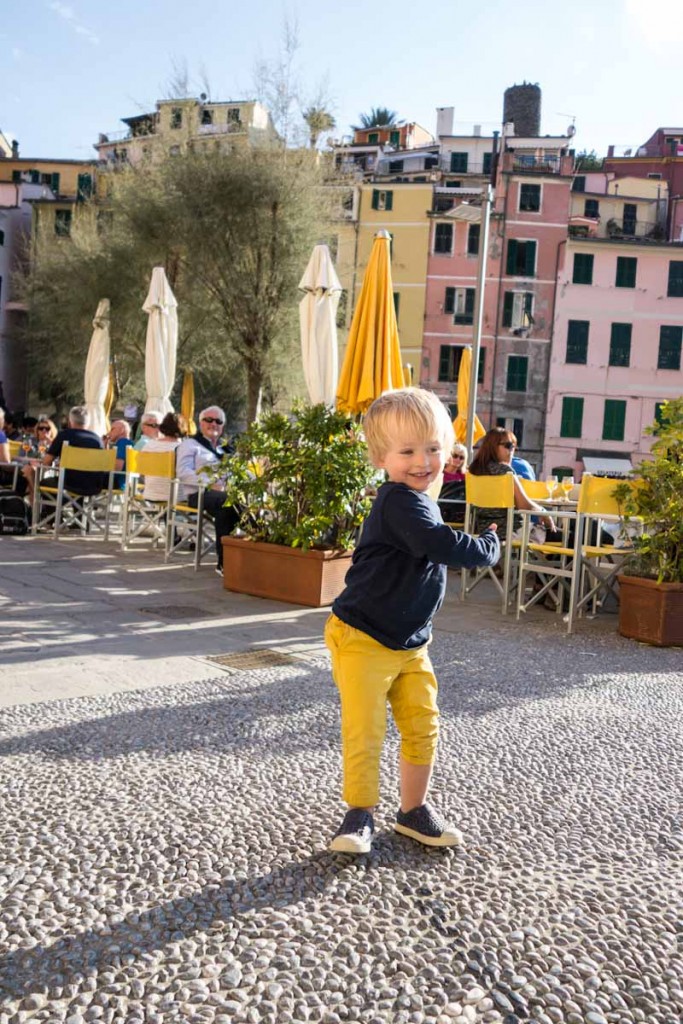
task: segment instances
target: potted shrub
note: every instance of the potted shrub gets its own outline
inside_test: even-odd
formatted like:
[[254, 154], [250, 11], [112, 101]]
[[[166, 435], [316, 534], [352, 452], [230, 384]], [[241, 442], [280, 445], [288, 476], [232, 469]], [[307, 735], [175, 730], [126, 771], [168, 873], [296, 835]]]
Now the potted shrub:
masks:
[[234, 452], [226, 456], [217, 472], [226, 478], [227, 503], [236, 507], [241, 514], [236, 535], [224, 538], [224, 588], [316, 607], [331, 603], [342, 589], [357, 533], [370, 507], [368, 492], [376, 472], [368, 462], [367, 449], [356, 424], [345, 414], [330, 410], [323, 405], [296, 404], [289, 415], [269, 413], [253, 424], [236, 439]]
[[619, 629], [622, 635], [661, 646], [683, 645], [683, 397], [663, 403], [660, 422], [647, 428], [647, 432], [657, 437], [652, 447], [652, 458], [642, 462], [634, 473], [636, 488], [623, 483], [616, 488], [614, 493], [625, 516], [637, 516], [642, 522], [642, 533], [633, 539], [634, 554], [625, 561], [623, 574], [619, 576], [620, 588], [620, 616]]

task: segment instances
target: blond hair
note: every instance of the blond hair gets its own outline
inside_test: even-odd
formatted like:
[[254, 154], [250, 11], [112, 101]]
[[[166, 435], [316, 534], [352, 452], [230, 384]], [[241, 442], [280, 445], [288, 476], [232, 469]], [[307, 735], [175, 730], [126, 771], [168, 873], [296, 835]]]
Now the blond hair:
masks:
[[438, 438], [446, 454], [451, 450], [454, 438], [452, 425], [449, 414], [442, 402], [433, 392], [415, 387], [407, 387], [384, 393], [371, 404], [363, 420], [363, 428], [371, 460], [375, 462], [383, 458], [398, 434], [409, 433], [421, 439]]

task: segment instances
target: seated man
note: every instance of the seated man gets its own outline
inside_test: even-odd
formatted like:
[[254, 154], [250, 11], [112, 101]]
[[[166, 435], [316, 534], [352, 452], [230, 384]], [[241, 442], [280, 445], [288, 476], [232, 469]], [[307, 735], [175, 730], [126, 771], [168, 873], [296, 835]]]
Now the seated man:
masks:
[[159, 433], [159, 427], [162, 417], [156, 412], [149, 412], [142, 415], [140, 426], [140, 435], [134, 446], [137, 451], [143, 450], [148, 441], [158, 439]]
[[[64, 443], [77, 448], [103, 449], [103, 443], [98, 435], [87, 429], [87, 412], [83, 406], [75, 406], [69, 412], [68, 427], [59, 432], [40, 462], [43, 466], [50, 466], [59, 458]], [[102, 474], [68, 469], [65, 474], [65, 486], [68, 491], [85, 496], [91, 496], [99, 493], [106, 484]], [[23, 471], [28, 487], [27, 497], [32, 501], [35, 482], [35, 467], [29, 464]], [[42, 483], [56, 486], [57, 476], [44, 478]]]
[[[181, 493], [178, 498], [194, 508], [198, 506], [198, 489], [201, 478], [197, 473], [202, 467], [217, 465], [227, 452], [220, 443], [226, 416], [221, 408], [214, 406], [203, 410], [199, 416], [199, 433], [193, 437], [184, 437], [177, 450], [176, 465], [177, 476], [181, 485]], [[223, 536], [231, 533], [238, 521], [239, 516], [231, 506], [225, 507], [226, 494], [220, 483], [216, 483], [204, 492], [204, 510], [215, 520], [217, 571], [222, 572], [223, 552], [221, 540]]]
[[112, 422], [109, 432], [105, 437], [105, 443], [108, 448], [116, 448], [116, 461], [115, 466], [116, 472], [113, 485], [115, 489], [122, 490], [125, 485], [125, 472], [126, 458], [126, 449], [133, 445], [130, 435], [131, 431], [130, 424], [125, 420], [118, 419]]

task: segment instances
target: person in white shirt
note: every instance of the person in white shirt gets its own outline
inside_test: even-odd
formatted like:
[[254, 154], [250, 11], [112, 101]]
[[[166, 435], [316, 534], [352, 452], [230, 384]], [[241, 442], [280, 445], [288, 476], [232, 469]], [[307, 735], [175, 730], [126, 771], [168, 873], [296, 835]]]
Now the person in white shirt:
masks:
[[[211, 406], [199, 412], [199, 433], [193, 437], [185, 437], [178, 448], [176, 458], [176, 473], [181, 485], [179, 500], [183, 500], [193, 508], [197, 508], [200, 477], [197, 472], [204, 466], [217, 465], [226, 453], [220, 442], [225, 422], [225, 415], [221, 407]], [[223, 551], [221, 542], [224, 535], [230, 534], [237, 524], [239, 515], [232, 506], [225, 506], [226, 494], [221, 483], [214, 483], [204, 493], [204, 510], [214, 519], [216, 536], [217, 571], [222, 572]]]
[[[187, 434], [187, 421], [182, 414], [168, 412], [158, 427], [158, 437], [148, 439], [144, 447], [144, 453], [163, 453], [177, 449], [183, 439]], [[144, 500], [167, 502], [169, 498], [171, 481], [163, 477], [149, 475], [145, 477], [143, 496]]]
[[156, 412], [143, 413], [140, 426], [141, 434], [134, 446], [137, 451], [143, 450], [149, 441], [158, 437], [159, 427], [162, 417]]

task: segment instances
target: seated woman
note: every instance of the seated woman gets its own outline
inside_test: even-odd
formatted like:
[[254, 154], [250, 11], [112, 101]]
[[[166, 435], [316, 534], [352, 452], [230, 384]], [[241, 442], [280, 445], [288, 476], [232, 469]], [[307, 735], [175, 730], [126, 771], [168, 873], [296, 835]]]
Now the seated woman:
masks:
[[[41, 460], [56, 437], [58, 432], [56, 426], [52, 420], [47, 417], [40, 417], [33, 428], [31, 439], [32, 447], [29, 453], [29, 458], [35, 460]], [[32, 501], [33, 463], [22, 466], [21, 475], [17, 481], [17, 493], [24, 495], [28, 494], [28, 499]]]
[[453, 447], [450, 456], [445, 465], [441, 490], [439, 494], [438, 504], [445, 522], [460, 521], [464, 519], [465, 505], [465, 472], [467, 465], [468, 454], [467, 449], [462, 443], [456, 442]]
[[[175, 450], [180, 444], [182, 439], [187, 436], [187, 420], [181, 413], [168, 412], [158, 426], [158, 436], [147, 440], [144, 447], [144, 453], [162, 453]], [[145, 476], [143, 498], [149, 501], [167, 502], [169, 497], [171, 481], [163, 477], [151, 476]]]
[[[540, 513], [539, 518], [551, 536], [546, 537], [549, 541], [559, 539], [553, 520], [540, 505], [528, 498], [519, 479], [514, 473], [511, 463], [513, 454], [516, 449], [516, 438], [514, 434], [502, 427], [494, 427], [488, 431], [469, 468], [469, 472], [476, 476], [492, 476], [510, 473], [514, 475], [514, 496], [515, 508], [530, 510]], [[508, 510], [504, 508], [496, 509], [477, 509], [476, 530], [480, 531], [492, 523], [496, 523], [501, 541], [506, 538]], [[513, 523], [513, 537], [521, 531], [522, 517], [514, 514]]]

